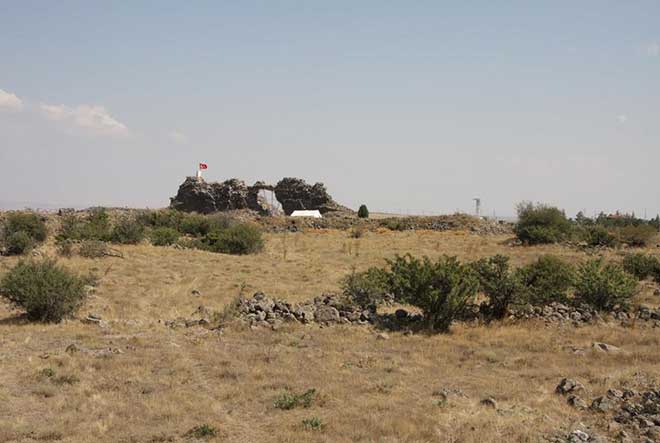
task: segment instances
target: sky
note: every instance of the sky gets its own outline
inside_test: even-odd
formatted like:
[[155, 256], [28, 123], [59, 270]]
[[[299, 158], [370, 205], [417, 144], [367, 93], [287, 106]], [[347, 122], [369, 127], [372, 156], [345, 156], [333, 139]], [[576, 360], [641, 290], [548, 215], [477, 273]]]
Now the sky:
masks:
[[368, 0], [298, 1], [64, 1], [0, 0], [0, 205], [165, 207], [186, 175], [194, 175], [198, 162], [207, 162], [206, 180], [240, 179], [274, 183], [287, 175], [324, 183], [336, 201], [355, 208], [364, 202], [371, 210], [418, 214], [472, 212], [478, 196], [487, 215], [513, 215], [517, 203], [524, 200], [558, 205], [572, 216], [578, 211], [634, 211], [638, 216], [660, 214], [660, 3], [656, 1], [407, 1]]

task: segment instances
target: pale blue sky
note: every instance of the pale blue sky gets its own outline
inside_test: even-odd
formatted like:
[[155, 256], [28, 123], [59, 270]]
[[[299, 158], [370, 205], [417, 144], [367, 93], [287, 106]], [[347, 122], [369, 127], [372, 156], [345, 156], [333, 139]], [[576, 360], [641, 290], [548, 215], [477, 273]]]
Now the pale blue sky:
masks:
[[558, 204], [573, 216], [577, 210], [635, 210], [639, 215], [660, 213], [660, 1], [445, 2], [437, 1], [311, 1], [173, 2], [0, 1], [0, 201], [85, 205], [165, 206], [185, 176], [192, 174], [198, 161], [208, 162], [207, 179], [242, 178], [249, 182], [292, 176], [324, 182], [338, 201], [354, 207], [363, 202], [373, 210], [421, 212], [471, 211], [473, 197], [481, 196], [486, 213], [511, 214], [516, 203], [523, 199]]

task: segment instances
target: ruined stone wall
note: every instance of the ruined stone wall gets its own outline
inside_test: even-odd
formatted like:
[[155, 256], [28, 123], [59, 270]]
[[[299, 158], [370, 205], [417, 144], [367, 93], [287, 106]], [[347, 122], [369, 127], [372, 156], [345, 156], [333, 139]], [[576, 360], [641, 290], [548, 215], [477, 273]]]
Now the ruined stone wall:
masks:
[[210, 183], [195, 177], [188, 177], [180, 186], [176, 196], [172, 198], [170, 206], [174, 209], [190, 212], [209, 213], [220, 211], [247, 209], [253, 210], [265, 215], [273, 213], [271, 207], [259, 197], [259, 191], [264, 190], [273, 191], [285, 214], [289, 215], [296, 210], [318, 210], [323, 214], [333, 211], [353, 212], [349, 209], [337, 204], [327, 192], [325, 186], [321, 183], [310, 185], [300, 178], [285, 178], [281, 180], [274, 186], [259, 181], [252, 186], [247, 186], [244, 181], [237, 179], [230, 179], [223, 182], [214, 182]]

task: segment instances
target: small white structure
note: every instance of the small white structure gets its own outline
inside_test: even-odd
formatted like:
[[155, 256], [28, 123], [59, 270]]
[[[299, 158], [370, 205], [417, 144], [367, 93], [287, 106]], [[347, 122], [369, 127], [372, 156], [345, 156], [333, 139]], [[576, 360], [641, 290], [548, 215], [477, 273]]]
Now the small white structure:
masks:
[[322, 216], [319, 210], [295, 210], [291, 213], [290, 217], [307, 217], [318, 218], [322, 218]]

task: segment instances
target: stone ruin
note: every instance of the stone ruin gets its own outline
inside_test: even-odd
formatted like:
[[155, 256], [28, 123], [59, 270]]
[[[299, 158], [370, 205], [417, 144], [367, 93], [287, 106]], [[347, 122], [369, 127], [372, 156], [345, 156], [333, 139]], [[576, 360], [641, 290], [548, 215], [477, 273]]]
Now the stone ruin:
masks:
[[222, 211], [247, 209], [255, 211], [263, 215], [275, 215], [273, 206], [261, 195], [261, 191], [270, 191], [274, 193], [276, 199], [280, 203], [285, 214], [289, 215], [296, 210], [318, 210], [323, 214], [334, 212], [352, 212], [351, 210], [336, 203], [328, 193], [324, 185], [320, 183], [310, 185], [300, 178], [283, 178], [275, 186], [259, 181], [251, 186], [247, 186], [244, 181], [235, 178], [220, 182], [207, 182], [200, 178], [194, 177], [187, 177], [185, 181], [181, 184], [175, 197], [171, 198], [170, 208], [187, 212], [210, 213]]

